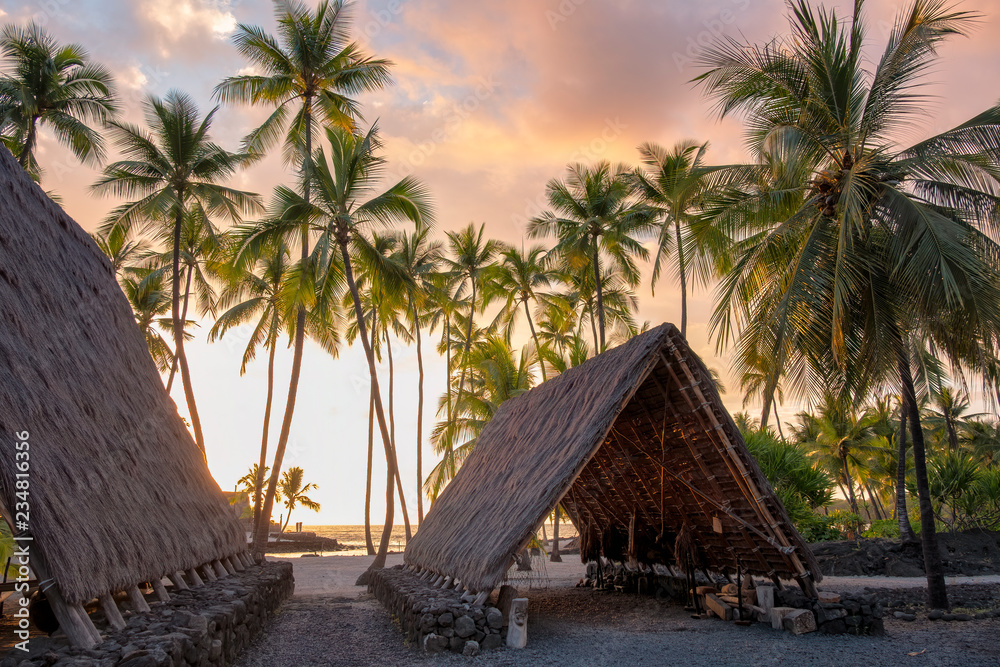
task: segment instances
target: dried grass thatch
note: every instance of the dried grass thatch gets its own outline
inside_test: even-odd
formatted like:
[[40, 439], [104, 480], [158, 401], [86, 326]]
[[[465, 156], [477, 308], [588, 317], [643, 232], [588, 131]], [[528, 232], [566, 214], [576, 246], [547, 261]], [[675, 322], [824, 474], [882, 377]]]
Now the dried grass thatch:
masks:
[[29, 431], [30, 531], [49, 571], [69, 604], [82, 603], [98, 595], [244, 551], [245, 537], [164, 388], [131, 311], [108, 262], [88, 235], [32, 182], [5, 149], [0, 149], [0, 431], [3, 435], [0, 463], [0, 501], [9, 519], [16, 507], [15, 433]]
[[738, 562], [753, 574], [796, 579], [807, 589], [823, 575], [750, 453], [722, 403], [707, 370], [672, 324], [663, 324], [504, 404], [478, 439], [477, 447], [428, 513], [404, 554], [407, 564], [455, 578], [472, 590], [490, 590], [502, 581], [517, 554], [546, 515], [561, 501], [581, 533], [581, 557], [585, 562], [601, 555], [615, 560], [649, 564], [681, 561], [722, 572], [734, 571]]

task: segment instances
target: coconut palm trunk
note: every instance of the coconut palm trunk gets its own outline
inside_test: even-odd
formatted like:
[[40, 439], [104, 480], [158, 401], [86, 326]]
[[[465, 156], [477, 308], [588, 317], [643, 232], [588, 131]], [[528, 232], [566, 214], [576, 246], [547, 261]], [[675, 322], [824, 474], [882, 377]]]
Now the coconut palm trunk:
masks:
[[853, 513], [859, 516], [859, 508], [855, 497], [853, 480], [849, 470], [846, 452], [842, 452], [840, 456], [842, 467], [842, 473], [844, 477], [846, 488], [848, 492], [850, 505]]
[[906, 465], [907, 453], [906, 440], [907, 418], [907, 407], [904, 400], [900, 402], [900, 427], [898, 441], [898, 452], [896, 490], [896, 512], [900, 530], [902, 543], [918, 544], [918, 539], [911, 526], [908, 513], [906, 497]]
[[909, 416], [916, 481], [921, 522], [921, 541], [927, 582], [928, 604], [931, 608], [948, 609], [947, 591], [936, 534], [934, 513], [930, 495], [925, 456], [925, 448], [913, 380], [908, 357], [905, 353], [901, 336], [897, 340], [898, 349], [897, 362], [902, 388], [903, 402], [906, 406]]
[[373, 543], [371, 531], [371, 521], [370, 517], [373, 465], [374, 410], [374, 387], [370, 392], [370, 397], [368, 427], [367, 477], [366, 482], [365, 517], [365, 528], [366, 550], [368, 555], [375, 555], [376, 551]]
[[407, 543], [412, 535], [398, 463], [398, 456], [395, 437], [394, 398], [394, 366], [388, 326], [384, 332], [389, 370], [389, 378], [388, 397], [390, 438], [393, 454], [395, 477], [404, 523]]
[[593, 234], [593, 254], [594, 272], [596, 288], [597, 310], [599, 326], [600, 344], [597, 353], [603, 352], [605, 347], [605, 327], [603, 301], [603, 293], [601, 281], [599, 258], [599, 245], [598, 241], [599, 237], [597, 234]]
[[177, 190], [178, 209], [176, 213], [173, 246], [172, 277], [172, 319], [174, 328], [175, 348], [175, 357], [179, 362], [183, 387], [196, 443], [204, 456], [205, 445], [199, 416], [196, 405], [184, 347], [184, 332], [182, 324], [180, 308], [180, 247], [183, 212], [181, 205], [183, 201], [183, 190]]
[[367, 359], [376, 415], [384, 447], [387, 465], [386, 518], [376, 557], [368, 569], [358, 579], [355, 585], [367, 585], [371, 572], [384, 567], [393, 525], [394, 503], [395, 459], [379, 389], [374, 354], [369, 339], [359, 292], [354, 278], [351, 261], [347, 246], [349, 237], [347, 233], [338, 231], [337, 240], [340, 247], [344, 266], [345, 277], [352, 296], [359, 334]]
[[25, 144], [18, 159], [18, 161], [21, 167], [26, 169], [36, 140], [37, 132], [37, 118], [33, 118], [30, 124], [26, 137]]
[[477, 281], [473, 275], [471, 278], [471, 294], [469, 318], [466, 334], [466, 339], [463, 348], [463, 355], [461, 360], [462, 368], [458, 389], [455, 401], [456, 407], [460, 402], [464, 387], [468, 365], [468, 361], [471, 345], [475, 307], [477, 294]]
[[416, 447], [417, 506], [418, 518], [418, 525], [423, 519], [423, 500], [422, 485], [423, 481], [422, 462], [422, 418], [424, 398], [424, 371], [422, 357], [422, 346], [421, 335], [416, 305], [411, 301], [412, 314], [414, 325], [414, 333], [416, 341], [416, 347], [418, 370], [418, 401]]
[[678, 265], [681, 290], [681, 334], [686, 340], [687, 308], [687, 292], [686, 271], [683, 250], [680, 223], [680, 218], [675, 216], [675, 227], [678, 258]]
[[[186, 273], [184, 296], [184, 300], [181, 313], [181, 322], [186, 324], [189, 300], [193, 268], [188, 265]], [[166, 390], [169, 395], [175, 375], [178, 368], [178, 359], [175, 354], [166, 386]]]
[[261, 514], [262, 506], [263, 474], [266, 464], [271, 411], [273, 399], [274, 377], [274, 363], [277, 344], [278, 322], [277, 307], [272, 318], [272, 330], [274, 337], [270, 342], [268, 365], [268, 382], [262, 433], [260, 456], [258, 467], [259, 472], [255, 480], [254, 501], [254, 511], [253, 515], [255, 528]]
[[527, 320], [533, 340], [535, 344], [536, 350], [539, 356], [539, 365], [543, 382], [547, 381], [544, 361], [541, 356], [541, 347], [532, 319], [529, 307], [528, 306], [526, 298], [523, 302]]
[[[298, 384], [300, 378], [305, 335], [306, 311], [304, 305], [299, 305], [296, 314], [293, 350], [293, 359], [286, 405], [275, 453], [274, 463], [263, 505], [262, 512], [255, 530], [253, 542], [253, 549], [256, 553], [263, 554], [267, 546], [271, 514], [278, 483], [283, 458], [289, 436], [296, 401]], [[305, 108], [304, 118], [307, 129], [305, 133], [305, 149], [303, 159], [303, 194], [306, 202], [310, 202], [310, 180], [312, 148], [311, 125], [311, 98], [307, 97], [304, 102]], [[309, 261], [309, 225], [306, 221], [301, 228], [301, 252], [300, 259], [303, 264]]]
[[550, 550], [550, 562], [561, 562], [562, 560], [559, 548], [559, 538], [560, 508], [558, 502], [554, 511], [553, 535], [552, 544]]

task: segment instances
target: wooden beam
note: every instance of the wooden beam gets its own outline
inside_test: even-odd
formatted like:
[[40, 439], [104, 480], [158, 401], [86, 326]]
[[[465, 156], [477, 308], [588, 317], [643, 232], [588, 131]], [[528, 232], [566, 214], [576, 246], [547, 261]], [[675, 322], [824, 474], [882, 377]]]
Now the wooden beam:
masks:
[[201, 573], [208, 582], [215, 582], [218, 578], [211, 563], [207, 563], [201, 566]]
[[218, 559], [212, 561], [211, 565], [214, 569], [217, 576], [220, 579], [227, 577], [229, 573], [228, 573], [226, 569]]
[[196, 568], [191, 568], [187, 570], [186, 575], [192, 587], [197, 587], [203, 585], [203, 581], [198, 572]]
[[137, 585], [133, 585], [126, 590], [128, 594], [134, 610], [138, 612], [149, 612], [150, 608], [143, 595]]
[[99, 598], [100, 605], [109, 625], [112, 629], [117, 631], [125, 628], [126, 624], [113, 596], [111, 593], [104, 593]]
[[242, 572], [246, 569], [244, 565], [238, 555], [239, 554], [235, 554], [227, 559], [227, 560], [237, 572]]
[[184, 580], [181, 572], [173, 572], [168, 575], [173, 585], [176, 590], [188, 590], [189, 588], [187, 584]]
[[170, 596], [163, 584], [161, 579], [157, 579], [152, 582], [153, 589], [157, 597], [160, 602], [167, 602], [170, 600]]
[[236, 570], [228, 557], [227, 557], [220, 560], [221, 563], [226, 572], [230, 575], [236, 574]]
[[50, 575], [44, 555], [36, 544], [34, 543], [31, 558], [31, 568], [39, 580], [39, 588], [45, 595], [61, 629], [74, 647], [88, 649], [92, 648], [101, 642], [102, 638], [92, 621], [80, 605], [71, 605], [65, 600], [57, 583]]

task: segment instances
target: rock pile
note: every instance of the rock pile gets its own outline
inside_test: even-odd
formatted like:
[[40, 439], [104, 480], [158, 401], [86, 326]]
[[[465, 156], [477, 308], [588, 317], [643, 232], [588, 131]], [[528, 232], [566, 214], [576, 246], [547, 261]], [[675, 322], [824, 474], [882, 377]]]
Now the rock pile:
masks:
[[51, 665], [74, 667], [220, 667], [230, 664], [260, 633], [269, 617], [295, 591], [291, 564], [286, 562], [269, 562], [186, 591], [170, 589], [171, 599], [164, 603], [150, 601], [151, 611], [144, 613], [125, 611], [126, 628], [116, 632], [104, 627], [103, 618], [98, 611], [92, 616], [106, 640], [91, 650], [75, 649], [59, 638], [34, 637], [29, 644], [30, 652], [11, 651], [0, 663], [0, 667], [38, 667]]
[[499, 648], [504, 642], [504, 616], [500, 609], [490, 604], [476, 605], [470, 597], [453, 588], [434, 587], [432, 580], [424, 580], [401, 565], [373, 572], [369, 589], [398, 621], [408, 641], [428, 652], [450, 651], [475, 656], [479, 651]]

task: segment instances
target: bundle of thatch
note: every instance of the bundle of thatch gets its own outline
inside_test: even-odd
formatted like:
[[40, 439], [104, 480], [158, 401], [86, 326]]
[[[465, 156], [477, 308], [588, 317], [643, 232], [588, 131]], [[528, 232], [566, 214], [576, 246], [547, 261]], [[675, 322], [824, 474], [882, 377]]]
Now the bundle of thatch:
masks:
[[96, 597], [245, 551], [245, 538], [164, 387], [108, 261], [89, 236], [32, 182], [5, 149], [0, 148], [0, 431], [3, 435], [0, 463], [0, 508], [10, 521], [17, 507], [15, 434], [27, 431], [30, 448], [28, 475], [32, 549], [69, 604], [79, 604]]
[[407, 564], [457, 579], [472, 591], [490, 590], [503, 580], [514, 558], [558, 501], [562, 503], [581, 532], [581, 558], [585, 561], [601, 556], [622, 562], [670, 565], [678, 560], [725, 573], [739, 566], [755, 574], [797, 579], [807, 588], [822, 578], [818, 567], [753, 458], [720, 400], [710, 374], [673, 326], [667, 323], [614, 348], [504, 404], [477, 440], [477, 447], [431, 509], [405, 552]]

